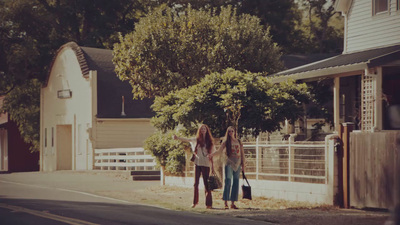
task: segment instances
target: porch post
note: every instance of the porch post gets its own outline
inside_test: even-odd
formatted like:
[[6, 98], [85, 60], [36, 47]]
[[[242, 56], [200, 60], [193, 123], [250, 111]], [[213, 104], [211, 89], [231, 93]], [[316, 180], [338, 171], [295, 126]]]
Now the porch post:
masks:
[[378, 67], [376, 70], [375, 85], [376, 85], [375, 90], [376, 91], [375, 96], [376, 96], [375, 103], [375, 115], [374, 122], [375, 122], [374, 126], [374, 130], [381, 130], [383, 129], [382, 122], [382, 96], [383, 98], [382, 91], [382, 67]]
[[337, 132], [339, 131], [340, 123], [340, 101], [340, 77], [335, 77], [334, 80], [333, 99], [333, 106], [334, 112], [333, 112], [335, 131]]
[[337, 159], [342, 161], [340, 165], [339, 163], [339, 167], [341, 166], [341, 172], [339, 168], [339, 170], [342, 174], [341, 179], [342, 177], [342, 186], [341, 188], [343, 196], [343, 207], [346, 208], [350, 208], [350, 189], [349, 185], [350, 171], [349, 165], [350, 161], [350, 132], [352, 132], [354, 128], [354, 124], [352, 123], [343, 123], [342, 126], [341, 131], [339, 134], [341, 138], [342, 142], [342, 153], [341, 155], [342, 159]]

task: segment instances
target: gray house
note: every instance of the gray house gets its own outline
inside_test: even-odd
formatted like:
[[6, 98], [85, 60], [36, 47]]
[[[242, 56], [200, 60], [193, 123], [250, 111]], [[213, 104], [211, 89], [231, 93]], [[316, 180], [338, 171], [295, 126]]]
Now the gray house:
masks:
[[277, 82], [289, 78], [309, 82], [320, 80], [330, 80], [332, 84], [334, 129], [342, 141], [342, 151], [338, 151], [340, 155], [339, 168], [339, 182], [342, 204], [346, 207], [365, 207], [390, 208], [394, 206], [395, 189], [399, 189], [396, 183], [399, 176], [398, 171], [400, 151], [400, 57], [400, 17], [399, 0], [336, 0], [335, 9], [341, 13], [345, 19], [344, 50], [342, 54], [323, 60], [297, 67], [278, 73]]

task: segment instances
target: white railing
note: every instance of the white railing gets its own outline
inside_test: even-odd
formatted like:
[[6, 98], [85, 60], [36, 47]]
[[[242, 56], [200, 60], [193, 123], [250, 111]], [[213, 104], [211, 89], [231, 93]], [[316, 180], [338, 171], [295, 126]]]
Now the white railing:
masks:
[[327, 183], [327, 162], [326, 145], [322, 142], [294, 142], [291, 137], [286, 143], [278, 144], [260, 143], [250, 144], [244, 143], [244, 147], [246, 159], [246, 172], [248, 177], [253, 179], [260, 180], [295, 181], [309, 183]]
[[[251, 179], [260, 180], [293, 181], [295, 182], [314, 183], [319, 183], [326, 184], [328, 176], [327, 171], [328, 164], [327, 149], [325, 142], [294, 142], [294, 136], [291, 136], [288, 141], [282, 141], [279, 143], [270, 143], [265, 141], [261, 142], [257, 138], [255, 142], [243, 142], [246, 161], [246, 176]], [[186, 176], [193, 176], [193, 163], [187, 163], [185, 172]]]
[[154, 157], [151, 155], [146, 153], [143, 148], [118, 148], [116, 149], [95, 149], [94, 162], [94, 169], [103, 170], [156, 170], [156, 163]]

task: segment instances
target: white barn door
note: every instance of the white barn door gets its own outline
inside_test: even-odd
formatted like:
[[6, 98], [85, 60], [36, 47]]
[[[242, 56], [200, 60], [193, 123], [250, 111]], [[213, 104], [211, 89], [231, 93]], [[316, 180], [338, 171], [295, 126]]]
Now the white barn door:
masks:
[[57, 166], [57, 170], [72, 170], [72, 126], [70, 125], [57, 125], [56, 128], [56, 150]]

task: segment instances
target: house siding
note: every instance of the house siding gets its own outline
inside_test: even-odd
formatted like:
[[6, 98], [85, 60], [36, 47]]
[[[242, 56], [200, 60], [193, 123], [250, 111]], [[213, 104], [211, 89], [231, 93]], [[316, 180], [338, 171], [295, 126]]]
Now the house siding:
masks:
[[145, 138], [146, 139], [156, 131], [154, 127], [150, 123], [150, 119], [123, 119], [119, 120], [98, 120], [96, 128], [96, 149], [120, 148], [143, 147]]
[[390, 2], [390, 8], [388, 12], [373, 16], [372, 7], [372, 0], [354, 0], [347, 17], [347, 32], [345, 53], [353, 52], [368, 49], [391, 45], [399, 43], [400, 37], [400, 14], [396, 8], [396, 1], [392, 0]]
[[[42, 112], [41, 133], [42, 168], [45, 171], [53, 171], [57, 169], [57, 164], [62, 163], [57, 161], [57, 141], [63, 141], [72, 140], [71, 149], [59, 154], [70, 154], [72, 162], [68, 162], [71, 166], [68, 168], [75, 169], [86, 169], [87, 165], [82, 166], [80, 163], [87, 163], [92, 166], [92, 161], [87, 161], [93, 159], [91, 147], [86, 148], [86, 141], [79, 140], [89, 140], [89, 133], [85, 131], [91, 126], [91, 89], [89, 79], [84, 78], [74, 51], [70, 48], [65, 48], [58, 53], [51, 70], [47, 86], [42, 89], [42, 97], [41, 108]], [[57, 90], [70, 89], [72, 92], [72, 98], [61, 99], [57, 97]], [[59, 129], [67, 126], [71, 126], [69, 137], [58, 136], [57, 128]], [[45, 129], [47, 129], [47, 145], [44, 144], [45, 138]], [[80, 124], [81, 130], [86, 132], [78, 132], [78, 126]], [[81, 149], [82, 145], [79, 143], [84, 143], [85, 149]], [[84, 161], [79, 157], [85, 157]]]

